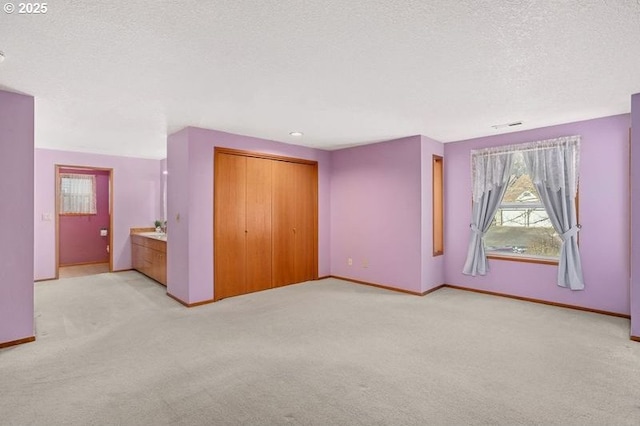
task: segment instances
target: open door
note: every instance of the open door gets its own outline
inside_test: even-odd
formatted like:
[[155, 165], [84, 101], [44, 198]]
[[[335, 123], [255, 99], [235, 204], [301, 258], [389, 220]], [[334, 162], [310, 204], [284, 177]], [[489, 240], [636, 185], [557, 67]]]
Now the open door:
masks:
[[113, 224], [113, 169], [81, 166], [55, 165], [56, 201], [55, 205], [56, 229], [56, 278], [60, 278], [60, 269], [65, 267], [65, 276], [78, 276], [113, 271], [113, 238], [112, 234]]

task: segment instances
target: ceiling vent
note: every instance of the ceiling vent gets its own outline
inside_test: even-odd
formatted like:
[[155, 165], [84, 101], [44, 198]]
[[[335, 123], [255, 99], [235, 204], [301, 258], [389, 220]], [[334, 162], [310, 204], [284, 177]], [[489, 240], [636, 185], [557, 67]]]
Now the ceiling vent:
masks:
[[491, 127], [497, 130], [498, 129], [522, 125], [524, 123], [521, 121], [517, 121], [515, 122], [507, 123], [503, 124], [493, 125]]

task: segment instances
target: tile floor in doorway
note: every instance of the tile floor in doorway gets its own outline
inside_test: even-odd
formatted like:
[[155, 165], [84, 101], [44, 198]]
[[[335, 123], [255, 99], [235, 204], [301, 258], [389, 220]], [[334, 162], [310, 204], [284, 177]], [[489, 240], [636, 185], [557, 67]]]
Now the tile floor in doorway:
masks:
[[105, 263], [99, 263], [82, 265], [66, 266], [61, 266], [59, 269], [59, 278], [69, 278], [85, 276], [94, 275], [109, 272], [109, 262]]

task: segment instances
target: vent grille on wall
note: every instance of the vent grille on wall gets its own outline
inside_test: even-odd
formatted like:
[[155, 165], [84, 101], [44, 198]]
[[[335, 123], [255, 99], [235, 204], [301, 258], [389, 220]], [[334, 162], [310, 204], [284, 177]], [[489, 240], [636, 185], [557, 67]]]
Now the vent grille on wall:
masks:
[[499, 129], [509, 127], [518, 126], [523, 124], [523, 122], [521, 121], [518, 121], [509, 123], [494, 125], [490, 126], [495, 129]]

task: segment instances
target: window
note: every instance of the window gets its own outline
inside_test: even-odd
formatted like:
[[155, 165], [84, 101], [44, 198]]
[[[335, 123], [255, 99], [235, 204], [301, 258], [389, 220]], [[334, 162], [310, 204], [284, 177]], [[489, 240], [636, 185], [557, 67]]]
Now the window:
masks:
[[59, 212], [63, 215], [74, 215], [72, 214], [85, 215], [96, 214], [96, 179], [94, 175], [67, 173], [62, 173], [60, 176], [60, 207]]
[[487, 256], [496, 256], [523, 257], [543, 260], [558, 261], [562, 241], [550, 222], [549, 217], [530, 177], [527, 173], [523, 157], [521, 152], [516, 152], [509, 182], [503, 198], [491, 225], [484, 238]]
[[443, 242], [444, 237], [443, 220], [444, 215], [443, 184], [443, 158], [433, 154], [433, 176], [432, 187], [433, 205], [433, 256], [443, 255], [444, 251]]

